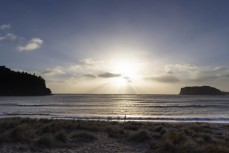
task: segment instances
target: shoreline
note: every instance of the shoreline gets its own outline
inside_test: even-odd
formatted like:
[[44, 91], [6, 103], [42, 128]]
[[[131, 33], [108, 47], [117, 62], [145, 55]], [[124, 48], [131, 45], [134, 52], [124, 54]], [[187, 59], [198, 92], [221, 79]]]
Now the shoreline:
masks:
[[190, 117], [185, 118], [179, 117], [144, 117], [126, 116], [126, 117], [122, 115], [122, 116], [78, 116], [62, 116], [47, 114], [9, 114], [1, 113], [0, 111], [0, 119], [9, 118], [17, 118], [17, 117], [21, 118], [25, 118], [38, 119], [36, 118], [43, 119], [41, 118], [48, 119], [57, 119], [76, 120], [95, 121], [113, 121], [122, 122], [126, 121], [131, 122], [167, 122], [176, 123], [174, 122], [181, 123], [224, 123], [228, 123], [229, 125], [229, 118], [225, 117], [212, 118]]
[[126, 121], [124, 122], [108, 121], [77, 120], [33, 118], [0, 118], [0, 152], [3, 153], [16, 153], [27, 152], [25, 153], [38, 152], [44, 153], [53, 152], [77, 152], [81, 153], [92, 152], [96, 153], [105, 152], [111, 153], [112, 152], [130, 152], [134, 153], [141, 152], [153, 153], [168, 152], [180, 152], [185, 153], [194, 152], [205, 152], [224, 153], [229, 152], [229, 123], [221, 123], [179, 122], [132, 122]]

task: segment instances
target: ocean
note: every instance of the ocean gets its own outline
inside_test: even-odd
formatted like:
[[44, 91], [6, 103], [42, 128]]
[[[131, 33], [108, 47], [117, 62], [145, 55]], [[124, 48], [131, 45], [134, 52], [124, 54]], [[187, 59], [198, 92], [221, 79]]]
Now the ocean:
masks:
[[121, 121], [152, 121], [175, 122], [218, 122], [229, 123], [229, 96], [195, 96], [173, 95], [144, 95], [132, 94], [128, 95], [116, 94], [112, 95], [106, 94], [57, 94], [49, 96], [39, 96], [17, 97], [0, 97], [0, 118], [13, 117], [29, 117], [34, 118], [75, 119], [98, 120]]

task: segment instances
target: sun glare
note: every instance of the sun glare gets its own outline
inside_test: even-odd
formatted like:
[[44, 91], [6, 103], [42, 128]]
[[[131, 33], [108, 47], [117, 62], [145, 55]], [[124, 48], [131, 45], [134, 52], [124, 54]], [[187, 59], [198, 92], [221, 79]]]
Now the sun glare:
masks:
[[113, 79], [114, 83], [114, 85], [120, 88], [124, 88], [130, 86], [133, 80], [137, 81], [137, 76], [138, 70], [137, 63], [130, 61], [126, 61], [128, 60], [123, 61], [119, 60], [120, 61], [112, 62], [112, 69], [111, 69], [113, 73], [119, 74], [122, 76], [118, 77], [117, 77]]
[[126, 79], [127, 77], [130, 78], [134, 78], [137, 74], [137, 67], [135, 63], [131, 62], [118, 62], [114, 64], [113, 72], [114, 70], [114, 72], [122, 75], [123, 78], [124, 76], [123, 80], [127, 80], [128, 82], [128, 79]]
[[115, 85], [119, 87], [122, 86], [124, 86], [128, 83], [126, 79], [122, 77], [117, 77], [119, 78], [115, 78]]

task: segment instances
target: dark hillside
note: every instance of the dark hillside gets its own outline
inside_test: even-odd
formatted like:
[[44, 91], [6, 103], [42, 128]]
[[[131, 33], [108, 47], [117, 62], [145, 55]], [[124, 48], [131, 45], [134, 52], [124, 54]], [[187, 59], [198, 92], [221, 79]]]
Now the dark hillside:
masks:
[[49, 95], [51, 94], [51, 90], [48, 88], [46, 88], [45, 80], [42, 77], [29, 74], [26, 72], [16, 72], [9, 69], [4, 66], [0, 66], [0, 96], [16, 96], [43, 95]]

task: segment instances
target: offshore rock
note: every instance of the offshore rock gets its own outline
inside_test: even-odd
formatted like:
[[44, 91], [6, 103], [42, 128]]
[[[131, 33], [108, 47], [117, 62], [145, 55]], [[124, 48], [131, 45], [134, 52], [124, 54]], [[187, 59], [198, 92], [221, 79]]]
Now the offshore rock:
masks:
[[216, 88], [208, 86], [194, 86], [192, 87], [187, 87], [181, 88], [180, 93], [180, 95], [224, 95], [225, 93]]

